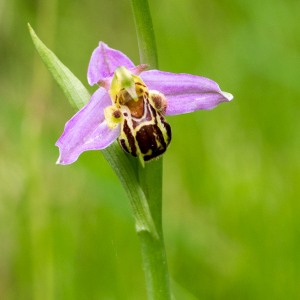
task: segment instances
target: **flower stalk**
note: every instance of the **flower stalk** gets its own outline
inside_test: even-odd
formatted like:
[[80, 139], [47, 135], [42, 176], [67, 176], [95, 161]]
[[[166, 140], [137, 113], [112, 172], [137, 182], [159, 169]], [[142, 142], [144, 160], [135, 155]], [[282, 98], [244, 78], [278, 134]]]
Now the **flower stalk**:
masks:
[[154, 31], [148, 0], [131, 0], [132, 7], [137, 36], [140, 56], [140, 60], [141, 64], [145, 64], [149, 65], [149, 69], [158, 69], [158, 58]]
[[[138, 164], [137, 174], [139, 182], [146, 197], [155, 226], [158, 233], [158, 238], [146, 231], [140, 231], [138, 234], [141, 244], [148, 298], [150, 300], [163, 300], [171, 299], [167, 261], [164, 243], [162, 225], [162, 176], [163, 158], [161, 157], [157, 160], [153, 160], [144, 166]], [[149, 7], [148, 0], [131, 0], [132, 7], [136, 29], [140, 55], [140, 63], [149, 65], [149, 69], [158, 69], [158, 60], [155, 36]]]
[[[90, 150], [101, 150], [104, 156], [113, 169], [123, 186], [129, 198], [135, 220], [136, 230], [141, 242], [143, 260], [149, 300], [170, 300], [169, 278], [162, 229], [162, 158], [156, 159], [165, 152], [171, 140], [171, 128], [164, 116], [188, 113], [198, 110], [211, 110], [223, 102], [228, 102], [233, 99], [233, 95], [221, 91], [217, 83], [207, 78], [186, 74], [175, 74], [158, 70], [156, 45], [149, 7], [147, 0], [131, 0], [136, 28], [142, 65], [137, 66], [123, 53], [109, 47], [103, 42], [93, 51], [88, 69], [88, 81], [90, 85], [97, 84], [99, 87], [92, 96], [78, 79], [74, 75], [39, 39], [29, 25], [29, 29], [34, 43], [45, 65], [68, 99], [73, 108], [77, 113], [67, 122], [63, 133], [56, 143], [59, 148], [59, 157], [56, 164], [65, 165], [70, 164], [76, 161], [82, 152]], [[147, 70], [148, 66], [153, 70]], [[115, 140], [119, 137], [119, 143]]]

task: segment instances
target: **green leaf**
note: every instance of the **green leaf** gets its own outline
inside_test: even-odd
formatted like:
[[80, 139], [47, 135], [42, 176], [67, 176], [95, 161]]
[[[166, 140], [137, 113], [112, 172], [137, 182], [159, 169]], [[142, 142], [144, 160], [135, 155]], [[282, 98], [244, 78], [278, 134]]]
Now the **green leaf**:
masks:
[[109, 163], [112, 168], [121, 182], [126, 192], [129, 199], [136, 222], [136, 230], [138, 233], [145, 230], [150, 232], [151, 236], [158, 240], [158, 234], [150, 211], [149, 206], [144, 193], [138, 181], [133, 167], [131, 163], [128, 155], [124, 153], [117, 141], [114, 141], [108, 148], [101, 150], [104, 156]]
[[[136, 174], [128, 156], [115, 141], [115, 142], [105, 149], [101, 151], [121, 182], [129, 198], [135, 220], [137, 232], [148, 231], [153, 237], [158, 238], [158, 234], [144, 193], [138, 181]], [[57, 58], [55, 54], [46, 47], [37, 36], [29, 24], [28, 24], [30, 33], [36, 48], [46, 67], [54, 79], [61, 88], [63, 92], [68, 99], [72, 107], [77, 111], [86, 105], [90, 101], [91, 96], [80, 80], [76, 78], [74, 74]]]
[[56, 56], [56, 55], [45, 46], [37, 36], [34, 31], [28, 23], [29, 30], [34, 44], [36, 48], [46, 67], [49, 71], [56, 82], [60, 87], [67, 98], [73, 109], [77, 111], [84, 107], [89, 101], [91, 97], [91, 95], [78, 78], [76, 78], [72, 72], [65, 66], [62, 63]]

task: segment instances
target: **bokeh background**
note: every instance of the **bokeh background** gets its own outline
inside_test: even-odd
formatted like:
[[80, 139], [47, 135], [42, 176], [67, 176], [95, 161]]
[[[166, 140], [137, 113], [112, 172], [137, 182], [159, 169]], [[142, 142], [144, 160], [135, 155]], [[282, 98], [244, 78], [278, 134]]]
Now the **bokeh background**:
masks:
[[[300, 1], [290, 0], [241, 1], [201, 0], [150, 0], [161, 70], [205, 76], [218, 82], [222, 90], [232, 93], [235, 97], [234, 102], [222, 104], [211, 111], [202, 111], [168, 118], [173, 130], [173, 142], [164, 157], [164, 231], [173, 290], [176, 300], [215, 299], [300, 299], [300, 135], [300, 30], [299, 21]], [[32, 43], [27, 26], [28, 21], [41, 39], [80, 80], [93, 92], [97, 87], [88, 87], [86, 76], [88, 63], [92, 52], [100, 40], [128, 55], [136, 65], [140, 62], [133, 19], [129, 0], [48, 0], [0, 0], [0, 237], [0, 300], [108, 299], [146, 299], [146, 293], [139, 242], [136, 236], [128, 200], [115, 175], [99, 151], [84, 152], [75, 164], [67, 166], [55, 166], [59, 149], [53, 145], [61, 134], [65, 123], [74, 114], [71, 107], [46, 70]]]

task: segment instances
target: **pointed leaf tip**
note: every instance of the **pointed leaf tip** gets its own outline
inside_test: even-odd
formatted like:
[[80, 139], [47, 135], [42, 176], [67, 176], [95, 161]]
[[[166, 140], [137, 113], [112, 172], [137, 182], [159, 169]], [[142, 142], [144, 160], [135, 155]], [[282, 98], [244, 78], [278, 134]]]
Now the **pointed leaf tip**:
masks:
[[83, 107], [90, 101], [91, 95], [81, 82], [56, 56], [53, 52], [46, 47], [38, 37], [28, 22], [28, 27], [34, 44], [43, 62], [57, 84], [58, 84], [69, 101], [74, 110], [79, 110]]

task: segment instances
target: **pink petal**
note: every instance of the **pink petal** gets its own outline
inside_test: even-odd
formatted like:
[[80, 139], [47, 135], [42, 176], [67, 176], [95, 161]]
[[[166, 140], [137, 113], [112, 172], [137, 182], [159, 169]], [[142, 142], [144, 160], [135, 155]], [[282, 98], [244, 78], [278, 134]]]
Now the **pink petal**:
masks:
[[91, 59], [89, 64], [88, 71], [88, 81], [90, 85], [94, 85], [96, 83], [101, 79], [105, 78], [111, 75], [115, 70], [119, 66], [124, 66], [128, 68], [132, 68], [135, 66], [130, 59], [126, 55], [119, 51], [108, 47], [104, 42], [100, 42], [98, 47], [93, 51]]
[[66, 123], [64, 132], [56, 143], [59, 148], [60, 153], [57, 164], [64, 164], [62, 165], [73, 163], [83, 151], [104, 149], [110, 145], [120, 134], [120, 125], [114, 130], [110, 129], [106, 124], [104, 113], [104, 109], [112, 104], [109, 95], [103, 88], [99, 88], [92, 96], [88, 104], [78, 112]]
[[165, 95], [168, 101], [168, 106], [166, 111], [166, 115], [174, 115], [192, 112], [198, 110], [208, 110], [212, 109], [222, 102], [229, 102], [234, 98], [231, 94], [221, 91], [217, 83], [207, 78], [203, 77], [186, 74], [177, 74], [155, 70], [142, 72], [141, 77], [150, 90], [156, 90]]

